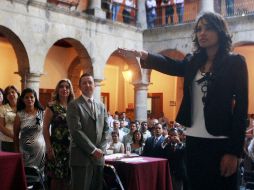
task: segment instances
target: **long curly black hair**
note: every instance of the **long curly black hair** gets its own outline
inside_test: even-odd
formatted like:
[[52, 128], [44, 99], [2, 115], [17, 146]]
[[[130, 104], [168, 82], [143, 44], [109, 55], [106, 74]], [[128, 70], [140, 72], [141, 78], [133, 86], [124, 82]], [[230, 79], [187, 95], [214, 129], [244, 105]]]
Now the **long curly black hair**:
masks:
[[198, 25], [201, 20], [205, 20], [209, 26], [210, 27], [215, 31], [217, 32], [219, 40], [219, 49], [217, 53], [218, 56], [218, 54], [229, 53], [232, 47], [232, 41], [231, 36], [229, 33], [228, 27], [226, 22], [224, 18], [219, 14], [211, 12], [204, 12], [204, 13], [200, 15], [197, 19], [192, 36], [194, 45], [194, 54], [205, 53], [206, 53], [204, 48], [200, 47], [199, 42], [198, 44], [197, 33]]

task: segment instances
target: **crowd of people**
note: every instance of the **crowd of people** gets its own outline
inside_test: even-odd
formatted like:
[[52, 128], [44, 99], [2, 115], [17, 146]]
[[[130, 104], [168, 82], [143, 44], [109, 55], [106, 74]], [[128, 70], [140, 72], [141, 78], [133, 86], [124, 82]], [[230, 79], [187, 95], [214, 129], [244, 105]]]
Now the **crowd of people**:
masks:
[[173, 188], [175, 190], [182, 189], [184, 184], [186, 185], [186, 169], [184, 161], [185, 137], [184, 131], [184, 127], [177, 123], [171, 122], [165, 117], [164, 113], [162, 113], [160, 118], [155, 118], [149, 113], [147, 121], [139, 122], [141, 121], [132, 121], [127, 117], [125, 112], [119, 113], [117, 110], [113, 116], [109, 115], [108, 119], [109, 131], [110, 136], [107, 140], [108, 144], [106, 150], [107, 154], [120, 153], [124, 153], [127, 155], [131, 154], [144, 156], [153, 157], [165, 158], [169, 160], [172, 178]]
[[68, 167], [70, 154], [69, 148], [70, 144], [70, 135], [66, 120], [67, 103], [74, 99], [74, 95], [71, 82], [67, 79], [59, 81], [56, 87], [51, 101], [48, 104], [45, 111], [40, 103], [34, 90], [30, 88], [26, 88], [22, 91], [21, 96], [15, 85], [7, 86], [4, 91], [0, 88], [0, 131], [1, 151], [18, 152], [22, 153], [25, 166], [30, 167], [36, 167], [47, 176], [50, 182], [50, 187], [55, 190], [60, 189], [70, 189], [70, 167]]

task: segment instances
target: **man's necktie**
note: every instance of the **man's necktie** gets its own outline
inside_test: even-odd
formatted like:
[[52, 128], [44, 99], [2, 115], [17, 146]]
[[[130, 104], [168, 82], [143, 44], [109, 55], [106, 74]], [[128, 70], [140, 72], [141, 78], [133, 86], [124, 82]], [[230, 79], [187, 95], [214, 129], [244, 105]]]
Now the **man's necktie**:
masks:
[[158, 141], [158, 137], [155, 137], [153, 147], [155, 147]]
[[91, 99], [88, 99], [89, 106], [92, 114], [94, 114], [94, 108], [93, 103]]

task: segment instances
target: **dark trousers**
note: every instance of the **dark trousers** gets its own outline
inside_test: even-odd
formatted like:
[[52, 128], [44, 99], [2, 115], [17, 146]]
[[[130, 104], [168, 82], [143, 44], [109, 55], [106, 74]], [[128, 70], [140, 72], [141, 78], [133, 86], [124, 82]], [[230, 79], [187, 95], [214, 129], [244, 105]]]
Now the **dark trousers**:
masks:
[[8, 142], [2, 141], [1, 143], [1, 147], [2, 151], [10, 152], [14, 152], [14, 142]]
[[71, 166], [71, 182], [72, 190], [102, 190], [103, 188], [103, 166], [94, 165], [90, 165], [85, 167], [79, 166]]
[[173, 16], [174, 14], [174, 10], [173, 5], [170, 5], [166, 7], [165, 21], [167, 25], [168, 23], [168, 19], [170, 16], [170, 21], [172, 25], [174, 22]]
[[189, 188], [191, 190], [239, 190], [239, 170], [231, 176], [227, 177], [222, 177], [220, 174], [220, 162], [225, 152], [226, 147], [228, 143], [228, 139], [211, 139], [191, 137], [187, 137], [186, 142], [186, 157], [187, 173]]
[[122, 15], [123, 13], [123, 22], [129, 24], [131, 20], [131, 15], [129, 11], [128, 13], [128, 11], [124, 9]]

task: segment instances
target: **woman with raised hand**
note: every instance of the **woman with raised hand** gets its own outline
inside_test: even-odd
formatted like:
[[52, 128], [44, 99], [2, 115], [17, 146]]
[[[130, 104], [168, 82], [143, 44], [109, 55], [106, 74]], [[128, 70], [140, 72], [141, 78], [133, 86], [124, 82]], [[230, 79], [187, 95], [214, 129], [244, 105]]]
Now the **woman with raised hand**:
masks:
[[[46, 144], [46, 173], [51, 179], [50, 185], [50, 189], [55, 190], [66, 190], [70, 188], [70, 177], [69, 158], [69, 154], [70, 136], [66, 120], [66, 115], [67, 105], [70, 101], [74, 99], [74, 94], [72, 85], [70, 80], [64, 79], [60, 80], [56, 86], [53, 96], [53, 101], [49, 103], [45, 111], [43, 133]], [[50, 133], [50, 128], [51, 130], [51, 136]]]
[[205, 12], [198, 17], [194, 28], [193, 37], [193, 41], [195, 48], [193, 54], [189, 54], [181, 61], [177, 61], [172, 58], [161, 55], [149, 53], [145, 51], [119, 49], [118, 52], [124, 56], [135, 56], [141, 58], [141, 67], [149, 69], [154, 69], [163, 73], [184, 78], [183, 99], [177, 116], [176, 121], [186, 127], [186, 155], [187, 173], [189, 180], [189, 188], [192, 190], [198, 190], [202, 189], [211, 190], [235, 190], [239, 188], [238, 179], [238, 159], [242, 156], [245, 131], [247, 124], [248, 98], [248, 73], [246, 63], [243, 56], [231, 52], [232, 42], [225, 20], [221, 15], [211, 12]]

